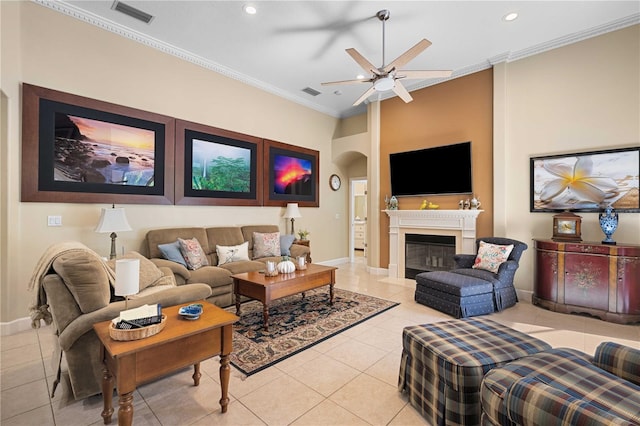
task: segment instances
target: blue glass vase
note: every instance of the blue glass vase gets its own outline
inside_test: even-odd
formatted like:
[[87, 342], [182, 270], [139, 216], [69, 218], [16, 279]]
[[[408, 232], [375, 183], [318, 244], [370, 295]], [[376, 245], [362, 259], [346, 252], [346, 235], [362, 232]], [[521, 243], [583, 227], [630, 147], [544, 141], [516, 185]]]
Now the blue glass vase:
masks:
[[618, 226], [618, 214], [611, 206], [607, 206], [604, 212], [599, 213], [599, 220], [600, 226], [606, 237], [602, 242], [604, 244], [608, 244], [615, 245], [616, 243], [611, 237], [616, 230]]

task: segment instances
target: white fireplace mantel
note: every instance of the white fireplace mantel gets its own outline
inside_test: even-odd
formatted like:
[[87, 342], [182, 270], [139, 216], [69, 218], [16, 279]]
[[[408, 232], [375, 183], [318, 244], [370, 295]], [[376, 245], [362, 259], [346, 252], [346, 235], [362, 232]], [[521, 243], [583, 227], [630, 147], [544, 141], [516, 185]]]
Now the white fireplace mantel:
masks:
[[476, 219], [483, 210], [383, 210], [390, 217], [389, 234], [389, 277], [404, 278], [405, 260], [405, 234], [442, 235], [454, 236], [456, 241], [456, 253], [464, 253], [471, 254], [475, 253], [476, 229]]

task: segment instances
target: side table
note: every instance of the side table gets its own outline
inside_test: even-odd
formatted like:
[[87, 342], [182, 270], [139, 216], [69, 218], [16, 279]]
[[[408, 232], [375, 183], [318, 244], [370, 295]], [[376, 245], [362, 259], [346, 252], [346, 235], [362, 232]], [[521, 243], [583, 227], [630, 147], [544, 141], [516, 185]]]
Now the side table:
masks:
[[229, 355], [232, 351], [233, 324], [238, 321], [238, 317], [202, 299], [203, 313], [199, 319], [191, 321], [183, 319], [178, 315], [179, 305], [162, 309], [167, 318], [165, 328], [157, 334], [142, 339], [129, 341], [116, 341], [111, 338], [109, 332], [111, 321], [96, 323], [93, 327], [101, 343], [101, 354], [104, 364], [104, 372], [102, 385], [104, 408], [102, 415], [105, 424], [109, 424], [113, 413], [112, 402], [112, 394], [114, 378], [119, 398], [118, 425], [131, 426], [133, 418], [133, 394], [137, 385], [151, 381], [179, 369], [190, 365], [194, 366], [193, 380], [195, 386], [199, 386], [200, 374], [200, 362], [220, 354], [221, 412], [226, 412], [229, 401], [228, 388], [230, 376]]
[[[307, 239], [303, 240], [299, 239], [295, 239], [293, 243], [295, 244], [302, 245], [308, 247], [310, 247], [310, 240]], [[306, 260], [307, 264], [312, 263], [312, 260], [310, 256], [310, 253], [307, 253]]]

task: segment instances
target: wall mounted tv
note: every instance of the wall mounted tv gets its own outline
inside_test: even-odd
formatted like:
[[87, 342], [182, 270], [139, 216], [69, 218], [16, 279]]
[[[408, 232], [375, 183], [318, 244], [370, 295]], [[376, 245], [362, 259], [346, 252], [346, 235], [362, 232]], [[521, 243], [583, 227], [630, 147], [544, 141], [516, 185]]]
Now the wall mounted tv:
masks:
[[472, 194], [472, 170], [471, 141], [417, 150], [390, 154], [390, 163], [391, 191], [394, 196], [435, 195], [454, 194]]

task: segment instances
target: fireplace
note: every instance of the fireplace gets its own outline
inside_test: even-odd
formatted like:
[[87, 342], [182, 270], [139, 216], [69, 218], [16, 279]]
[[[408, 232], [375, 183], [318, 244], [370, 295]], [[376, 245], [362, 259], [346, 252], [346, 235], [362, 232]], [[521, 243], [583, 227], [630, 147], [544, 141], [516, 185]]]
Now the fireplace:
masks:
[[454, 264], [453, 257], [456, 252], [455, 240], [455, 236], [422, 234], [405, 234], [405, 278], [414, 279], [416, 275], [422, 272], [435, 271], [445, 271], [453, 269]]
[[[389, 264], [388, 269], [389, 277], [405, 279], [405, 243], [406, 235], [412, 234], [423, 235], [448, 236], [455, 239], [455, 253], [462, 253], [471, 254], [475, 252], [476, 229], [476, 219], [483, 210], [441, 210], [384, 210], [390, 219], [389, 228]], [[439, 259], [435, 262], [439, 264]]]

